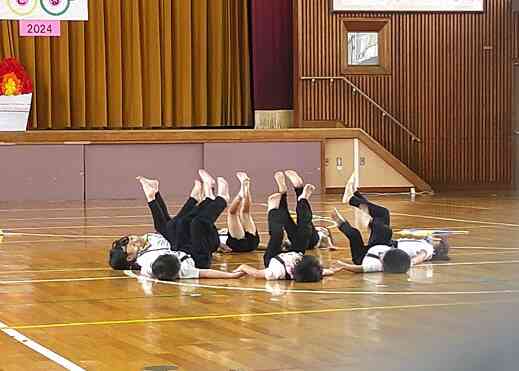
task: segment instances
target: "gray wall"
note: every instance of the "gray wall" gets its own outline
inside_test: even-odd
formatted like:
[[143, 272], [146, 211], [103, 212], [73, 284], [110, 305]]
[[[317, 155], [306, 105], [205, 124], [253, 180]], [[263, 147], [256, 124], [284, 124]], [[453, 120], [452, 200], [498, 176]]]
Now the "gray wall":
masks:
[[302, 174], [306, 181], [315, 184], [320, 191], [320, 169], [321, 151], [319, 142], [295, 142], [291, 143], [223, 143], [191, 144], [117, 144], [55, 145], [26, 145], [0, 146], [0, 171], [2, 175], [2, 186], [0, 190], [0, 201], [19, 201], [40, 200], [44, 201], [77, 200], [112, 199], [138, 199], [144, 197], [135, 176], [140, 175], [160, 179], [162, 194], [181, 198], [190, 191], [198, 169], [205, 167], [215, 176], [223, 176], [228, 178], [233, 194], [238, 190], [238, 182], [233, 173], [239, 170], [247, 170], [253, 179], [253, 192], [257, 195], [266, 195], [274, 190], [273, 174], [275, 170], [296, 169]]
[[276, 170], [294, 169], [299, 171], [305, 182], [314, 184], [319, 190], [321, 186], [321, 144], [317, 142], [300, 142], [296, 143], [207, 143], [204, 147], [205, 168], [216, 176], [223, 176], [228, 179], [230, 185], [231, 193], [235, 194], [238, 190], [239, 184], [235, 175], [236, 171], [247, 171], [252, 180], [252, 188], [253, 194], [264, 195], [271, 193], [277, 189], [274, 182], [273, 175]]
[[53, 200], [82, 200], [84, 195], [83, 178], [83, 145], [1, 145], [0, 150], [0, 171], [2, 183], [0, 187], [0, 201]]
[[87, 199], [134, 199], [143, 197], [142, 189], [134, 177], [139, 175], [160, 180], [160, 187], [162, 195], [185, 195], [191, 190], [194, 178], [199, 168], [203, 167], [203, 144], [109, 144], [105, 145], [85, 145], [86, 188]]

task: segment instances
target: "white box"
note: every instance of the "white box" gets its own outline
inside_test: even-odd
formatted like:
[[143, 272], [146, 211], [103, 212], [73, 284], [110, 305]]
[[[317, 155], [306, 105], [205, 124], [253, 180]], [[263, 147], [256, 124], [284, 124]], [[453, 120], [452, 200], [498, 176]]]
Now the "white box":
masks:
[[14, 96], [0, 96], [0, 131], [26, 131], [32, 99], [32, 93], [30, 94], [25, 94]]

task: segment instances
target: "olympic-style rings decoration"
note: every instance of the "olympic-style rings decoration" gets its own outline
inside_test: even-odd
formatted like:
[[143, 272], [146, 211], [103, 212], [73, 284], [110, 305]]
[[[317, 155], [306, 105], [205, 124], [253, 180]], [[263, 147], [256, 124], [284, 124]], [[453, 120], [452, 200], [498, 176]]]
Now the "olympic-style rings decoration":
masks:
[[[50, 15], [55, 16], [59, 16], [64, 14], [69, 8], [71, 4], [71, 0], [40, 0], [40, 4], [41, 4], [43, 10]], [[18, 1], [26, 1], [24, 0], [15, 0]]]
[[38, 2], [38, 0], [6, 0], [7, 4], [7, 5], [12, 12], [20, 16], [26, 16], [32, 13], [34, 10]]

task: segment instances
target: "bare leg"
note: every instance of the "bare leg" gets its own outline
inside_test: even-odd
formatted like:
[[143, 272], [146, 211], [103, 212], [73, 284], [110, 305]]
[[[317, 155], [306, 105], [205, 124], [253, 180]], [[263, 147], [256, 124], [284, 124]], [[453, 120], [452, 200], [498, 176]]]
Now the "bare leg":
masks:
[[344, 223], [345, 223], [346, 220], [345, 219], [342, 215], [337, 208], [334, 208], [330, 215], [332, 219], [337, 225], [338, 226], [339, 226]]
[[202, 169], [199, 170], [199, 175], [202, 180], [203, 184], [203, 191], [205, 198], [215, 199], [214, 191], [213, 190], [215, 183], [215, 181], [213, 177], [206, 171]]
[[190, 196], [191, 197], [199, 202], [202, 201], [203, 193], [202, 183], [198, 180], [195, 180], [194, 183]]
[[245, 232], [240, 220], [240, 216], [239, 214], [240, 208], [242, 204], [242, 199], [239, 193], [234, 199], [230, 205], [227, 212], [227, 219], [228, 231], [231, 237], [238, 239], [243, 239], [245, 236]]
[[230, 200], [229, 187], [227, 181], [222, 177], [218, 177], [217, 180], [218, 188], [217, 192], [217, 196], [222, 198], [227, 202], [231, 201]]
[[154, 180], [150, 179], [140, 176], [136, 177], [136, 178], [141, 184], [143, 190], [145, 194], [147, 201], [150, 202], [154, 200], [157, 193], [159, 189], [159, 184], [158, 180]]
[[267, 207], [268, 205], [268, 211], [279, 208], [279, 204], [281, 199], [281, 194], [279, 193], [275, 193], [268, 197]]
[[243, 200], [241, 212], [241, 218], [243, 227], [245, 231], [253, 235], [256, 235], [257, 229], [253, 220], [251, 213], [252, 198], [250, 190], [250, 179], [246, 179], [242, 182], [241, 189], [242, 187], [241, 193], [242, 191], [244, 197]]
[[[243, 172], [237, 172], [236, 175], [239, 180], [241, 184], [242, 185], [245, 180], [249, 180], [247, 173]], [[243, 198], [244, 197], [243, 190], [243, 186], [241, 186], [239, 195]]]
[[284, 172], [286, 173], [285, 174], [288, 178], [292, 184], [294, 188], [299, 188], [303, 187], [304, 184], [302, 179], [295, 170], [288, 170]]
[[343, 203], [349, 203], [349, 201], [353, 195], [356, 190], [355, 188], [355, 184], [356, 178], [354, 172], [350, 177], [346, 184], [345, 189], [342, 200]]
[[280, 172], [276, 172], [274, 176], [276, 182], [278, 186], [278, 192], [282, 194], [287, 192], [287, 187], [285, 178], [285, 174], [283, 172], [279, 171]]
[[310, 197], [315, 190], [316, 189], [315, 186], [314, 186], [310, 184], [306, 184], [301, 195], [299, 196], [298, 200], [304, 199], [309, 200]]

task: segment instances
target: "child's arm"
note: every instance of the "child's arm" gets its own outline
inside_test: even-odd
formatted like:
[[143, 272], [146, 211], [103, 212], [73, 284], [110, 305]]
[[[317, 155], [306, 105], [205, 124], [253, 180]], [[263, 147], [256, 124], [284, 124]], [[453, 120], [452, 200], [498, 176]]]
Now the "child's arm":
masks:
[[427, 259], [427, 255], [428, 255], [426, 250], [421, 250], [411, 261], [411, 266], [414, 266], [422, 263]]
[[337, 261], [328, 268], [323, 269], [323, 276], [330, 276], [347, 268], [342, 264], [347, 264], [339, 261]]
[[337, 263], [337, 264], [342, 266], [342, 269], [346, 270], [353, 273], [363, 273], [363, 267], [360, 265], [356, 265], [343, 262], [338, 260]]
[[233, 272], [233, 273], [240, 272], [252, 276], [256, 278], [261, 278], [265, 279], [265, 269], [260, 270], [248, 265], [244, 264], [243, 264], [236, 268]]
[[240, 271], [228, 272], [224, 271], [209, 269], [200, 269], [199, 272], [199, 277], [202, 278], [215, 278], [230, 279], [239, 278], [246, 274], [244, 273], [246, 272]]

